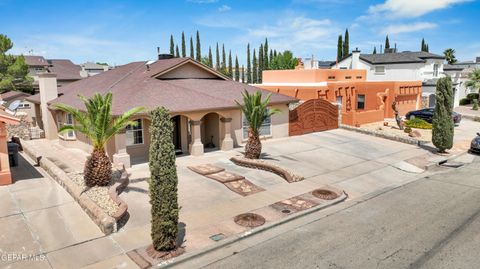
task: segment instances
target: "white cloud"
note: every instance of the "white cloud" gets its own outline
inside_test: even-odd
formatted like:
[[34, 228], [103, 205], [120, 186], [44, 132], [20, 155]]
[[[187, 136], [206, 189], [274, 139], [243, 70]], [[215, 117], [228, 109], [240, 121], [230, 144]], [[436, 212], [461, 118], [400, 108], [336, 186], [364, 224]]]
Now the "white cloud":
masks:
[[383, 28], [382, 32], [385, 34], [395, 34], [406, 33], [415, 32], [428, 29], [432, 29], [437, 27], [437, 24], [426, 22], [420, 22], [416, 23], [412, 23], [400, 24], [389, 25], [384, 28]]
[[223, 5], [217, 9], [219, 10], [217, 11], [222, 12], [226, 12], [231, 10], [231, 7], [227, 5]]
[[385, 3], [381, 4], [374, 5], [369, 7], [369, 14], [375, 14], [384, 13], [394, 17], [418, 17], [434, 11], [442, 9], [447, 8], [452, 5], [466, 2], [470, 2], [472, 0], [386, 0]]

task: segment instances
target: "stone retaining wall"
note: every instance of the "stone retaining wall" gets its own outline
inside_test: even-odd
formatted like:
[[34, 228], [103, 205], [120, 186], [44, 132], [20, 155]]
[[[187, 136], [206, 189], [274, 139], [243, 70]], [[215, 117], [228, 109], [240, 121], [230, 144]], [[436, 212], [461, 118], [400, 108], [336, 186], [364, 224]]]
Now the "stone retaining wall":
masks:
[[399, 142], [415, 145], [424, 145], [430, 143], [427, 141], [423, 141], [408, 137], [404, 137], [382, 133], [371, 130], [363, 129], [360, 127], [355, 127], [343, 124], [339, 126], [340, 128], [360, 133], [374, 136]]

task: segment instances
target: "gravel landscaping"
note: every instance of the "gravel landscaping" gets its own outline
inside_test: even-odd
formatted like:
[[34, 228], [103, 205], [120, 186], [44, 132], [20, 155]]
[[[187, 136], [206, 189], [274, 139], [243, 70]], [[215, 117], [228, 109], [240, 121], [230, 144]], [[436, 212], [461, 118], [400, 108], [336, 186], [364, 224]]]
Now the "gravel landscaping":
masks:
[[113, 201], [108, 193], [109, 188], [117, 181], [120, 179], [121, 173], [119, 170], [113, 169], [112, 175], [112, 179], [111, 183], [107, 186], [96, 186], [88, 189], [85, 184], [83, 173], [77, 172], [72, 172], [67, 174], [71, 180], [83, 189], [87, 189], [84, 193], [110, 216], [114, 216], [114, 215], [119, 209], [118, 204], [114, 201]]
[[[388, 126], [384, 126], [384, 121], [380, 122], [376, 122], [362, 125], [360, 128], [365, 130], [374, 131], [383, 134], [406, 138], [410, 138], [409, 134], [404, 132], [404, 131], [399, 129], [394, 119], [385, 119], [385, 122], [388, 122]], [[421, 141], [430, 142], [431, 141], [432, 131], [431, 129], [422, 129], [412, 128], [412, 130], [417, 131], [421, 134], [421, 137], [414, 137], [418, 140]]]

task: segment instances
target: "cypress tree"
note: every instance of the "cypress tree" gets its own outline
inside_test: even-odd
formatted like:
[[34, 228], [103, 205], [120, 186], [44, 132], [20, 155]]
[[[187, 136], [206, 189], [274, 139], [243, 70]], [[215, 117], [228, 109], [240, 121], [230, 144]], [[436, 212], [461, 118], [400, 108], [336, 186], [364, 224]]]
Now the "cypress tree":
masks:
[[453, 145], [454, 128], [454, 124], [452, 116], [453, 110], [453, 90], [451, 77], [447, 76], [448, 77], [441, 78], [437, 81], [436, 96], [436, 101], [435, 110], [433, 115], [432, 126], [432, 141], [435, 146], [439, 151], [443, 153], [448, 149], [451, 149]]
[[226, 56], [225, 51], [224, 44], [222, 44], [222, 55], [221, 68], [221, 72], [226, 75], [227, 73], [226, 60]]
[[384, 49], [386, 50], [390, 48], [390, 44], [388, 35], [386, 35], [385, 44], [385, 48]]
[[209, 53], [208, 55], [209, 67], [213, 68], [213, 59], [212, 55], [211, 46], [209, 46]]
[[178, 182], [175, 159], [175, 153], [174, 146], [172, 142], [173, 132], [173, 124], [170, 118], [169, 112], [164, 107], [154, 109], [150, 114], [151, 118], [150, 135], [151, 133], [151, 141], [149, 149], [149, 167], [151, 175], [149, 182], [149, 194], [151, 206], [151, 213], [152, 217], [151, 224], [151, 236], [154, 249], [158, 251], [169, 251], [176, 248], [176, 239], [178, 231], [178, 226], [179, 212], [177, 187]]
[[174, 42], [173, 35], [171, 35], [170, 40], [170, 53], [173, 57], [175, 54], [175, 47]]
[[219, 50], [218, 43], [217, 41], [216, 48], [216, 62], [215, 69], [220, 72], [221, 71], [220, 68], [220, 61]]
[[182, 57], [186, 57], [186, 45], [184, 32], [182, 31], [181, 43]]
[[194, 38], [190, 37], [190, 58], [194, 59], [195, 55], [194, 52], [194, 48], [193, 39]]
[[337, 49], [337, 61], [340, 61], [343, 57], [343, 46], [342, 35], [340, 35], [338, 36]]
[[242, 83], [246, 83], [245, 78], [245, 72], [244, 65], [242, 65], [241, 77], [241, 81]]
[[200, 37], [199, 32], [197, 29], [196, 36], [196, 59], [199, 63], [201, 60], [201, 50]]
[[180, 56], [179, 48], [178, 45], [176, 45], [175, 50], [175, 57], [179, 58]]
[[238, 81], [236, 82], [240, 81], [240, 75], [239, 64], [237, 54], [235, 57], [235, 76], [234, 74], [235, 81]]
[[343, 49], [342, 56], [345, 57], [348, 55], [349, 55], [349, 36], [348, 27], [345, 32], [345, 35], [343, 45]]
[[429, 46], [430, 45], [426, 44], [426, 50], [424, 51], [429, 52]]
[[276, 58], [278, 54], [277, 53], [276, 49], [275, 49], [273, 54], [273, 58]]
[[377, 54], [376, 47], [375, 45], [374, 47], [373, 54]]
[[263, 51], [264, 55], [263, 66], [263, 70], [268, 70], [269, 68], [269, 56], [268, 58], [269, 54], [268, 55], [269, 51], [268, 44], [268, 40], [266, 37], [264, 47], [264, 53]]
[[263, 53], [264, 49], [263, 48], [263, 44], [261, 44], [259, 49], [258, 58], [259, 63], [258, 64], [258, 83], [262, 83], [262, 82], [263, 72], [262, 74], [264, 64], [263, 61], [264, 60]]
[[269, 58], [268, 67], [268, 69], [272, 69], [271, 68], [270, 65], [271, 67], [271, 62], [273, 59], [273, 52], [270, 48]]
[[254, 48], [253, 52], [252, 69], [252, 83], [256, 84], [257, 82], [258, 84], [258, 75], [257, 64], [256, 51]]
[[232, 61], [231, 50], [229, 50], [228, 63], [228, 76], [233, 79], [233, 70]]
[[421, 51], [426, 51], [425, 42], [424, 38], [422, 38], [421, 45]]
[[248, 43], [247, 48], [247, 64], [246, 77], [247, 75], [246, 82], [248, 83], [252, 83], [252, 74], [250, 58], [250, 46]]

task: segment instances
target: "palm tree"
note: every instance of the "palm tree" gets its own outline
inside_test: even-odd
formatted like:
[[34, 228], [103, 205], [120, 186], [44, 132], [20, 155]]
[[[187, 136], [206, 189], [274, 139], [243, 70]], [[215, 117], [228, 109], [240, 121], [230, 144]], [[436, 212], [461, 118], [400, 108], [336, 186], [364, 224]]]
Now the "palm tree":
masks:
[[469, 73], [468, 78], [469, 80], [465, 82], [465, 86], [468, 88], [473, 88], [479, 90], [480, 90], [480, 69], [476, 69]]
[[74, 121], [74, 125], [63, 125], [58, 132], [63, 133], [69, 131], [75, 131], [85, 134], [91, 141], [93, 146], [93, 150], [85, 165], [84, 172], [85, 183], [88, 187], [97, 186], [105, 186], [109, 184], [111, 180], [112, 166], [110, 160], [106, 154], [105, 149], [106, 143], [115, 135], [126, 128], [129, 125], [135, 125], [135, 122], [131, 121], [132, 116], [145, 108], [139, 107], [131, 109], [118, 117], [113, 117], [111, 113], [112, 101], [112, 93], [110, 92], [103, 96], [97, 92], [93, 97], [88, 99], [83, 96], [78, 95], [85, 105], [86, 112], [77, 109], [71, 106], [63, 104], [55, 104], [54, 107], [61, 111], [72, 115]]
[[444, 53], [445, 58], [448, 63], [449, 64], [453, 64], [457, 62], [457, 61], [455, 57], [455, 50], [451, 48], [449, 48], [445, 50]]
[[280, 109], [273, 108], [267, 109], [270, 101], [271, 93], [262, 101], [262, 92], [258, 91], [252, 94], [245, 90], [243, 94], [243, 104], [240, 104], [237, 100], [236, 102], [239, 107], [243, 113], [249, 125], [248, 134], [248, 139], [247, 143], [245, 147], [245, 157], [252, 159], [259, 159], [261, 153], [262, 147], [261, 142], [259, 136], [259, 130], [263, 122], [268, 118], [275, 114], [280, 112]]

